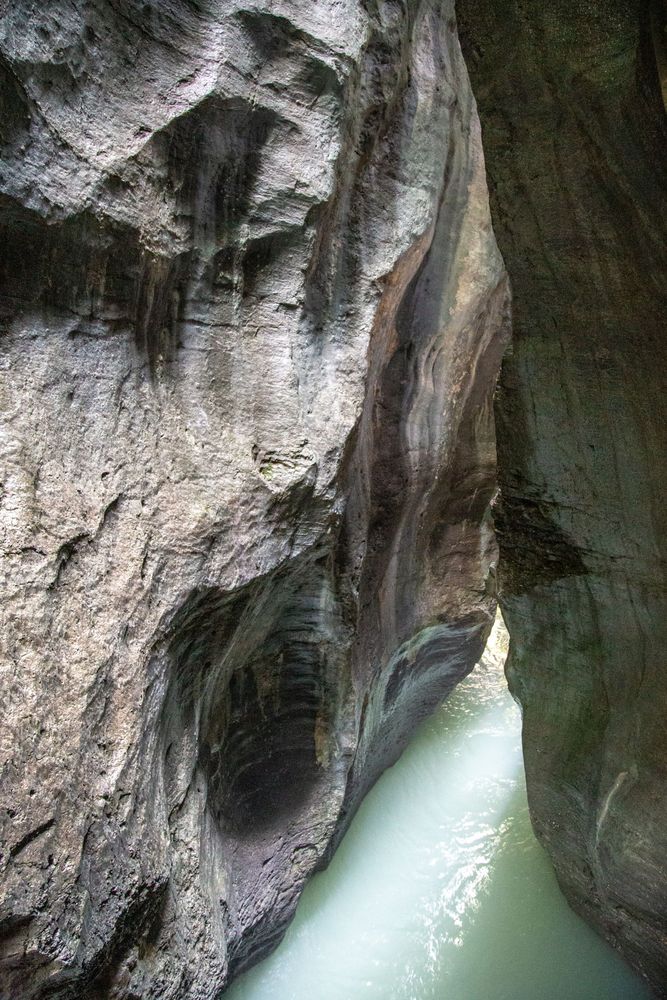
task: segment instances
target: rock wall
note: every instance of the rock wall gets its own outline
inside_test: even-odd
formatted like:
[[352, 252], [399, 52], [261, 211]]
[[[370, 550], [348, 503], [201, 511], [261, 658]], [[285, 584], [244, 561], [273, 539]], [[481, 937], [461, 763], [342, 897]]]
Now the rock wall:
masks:
[[316, 3], [215, 0], [61, 0], [47, 4], [17, 0], [0, 21], [0, 216], [2, 640], [0, 754], [0, 993], [11, 1000], [85, 998], [211, 1000], [230, 977], [278, 941], [307, 876], [327, 859], [362, 794], [399, 752], [412, 728], [475, 663], [492, 622], [495, 544], [487, 517], [496, 466], [491, 397], [507, 328], [507, 282], [490, 227], [479, 127], [449, 0], [320, 0]]
[[551, 856], [561, 885], [572, 905], [621, 949], [661, 996], [667, 995], [667, 685], [665, 681], [667, 528], [664, 495], [667, 484], [667, 338], [667, 131], [658, 71], [665, 28], [664, 7], [617, 0], [526, 5], [518, 0], [460, 0], [458, 7], [464, 47], [481, 116], [494, 226], [513, 286], [513, 348], [503, 365], [497, 411], [501, 497], [496, 516], [501, 550], [500, 589], [504, 615], [512, 637], [508, 679], [524, 710], [524, 741], [529, 797], [535, 829]]

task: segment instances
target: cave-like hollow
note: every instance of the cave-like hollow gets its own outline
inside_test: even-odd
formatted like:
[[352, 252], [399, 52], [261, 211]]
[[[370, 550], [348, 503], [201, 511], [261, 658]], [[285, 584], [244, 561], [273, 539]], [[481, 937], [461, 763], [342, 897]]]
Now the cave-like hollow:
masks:
[[315, 562], [287, 578], [271, 578], [233, 595], [210, 591], [197, 592], [187, 599], [172, 625], [168, 657], [171, 678], [163, 716], [165, 774], [173, 795], [181, 797], [196, 771], [205, 783], [207, 811], [224, 835], [242, 840], [280, 829], [307, 807], [326, 772], [333, 733], [333, 720], [341, 687], [336, 646], [338, 610], [330, 589], [326, 562]]

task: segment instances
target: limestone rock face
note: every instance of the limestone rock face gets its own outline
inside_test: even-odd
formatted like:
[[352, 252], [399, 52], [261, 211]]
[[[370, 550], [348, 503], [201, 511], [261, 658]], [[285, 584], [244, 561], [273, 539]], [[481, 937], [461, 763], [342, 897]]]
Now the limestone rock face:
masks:
[[97, 997], [207, 1000], [280, 938], [307, 875], [324, 862], [365, 790], [398, 754], [412, 728], [476, 662], [494, 617], [490, 574], [496, 551], [486, 512], [494, 486], [495, 451], [491, 400], [507, 324], [507, 282], [490, 227], [479, 127], [449, 0], [273, 2], [222, 0], [61, 0], [45, 4], [16, 0], [0, 21], [0, 216], [2, 640], [0, 754], [0, 994], [12, 1000]]
[[576, 909], [600, 928], [664, 996], [667, 989], [667, 685], [665, 676], [667, 524], [664, 496], [667, 485], [667, 337], [667, 131], [659, 78], [662, 7], [618, 0], [525, 4], [515, 0], [462, 0], [458, 5], [464, 47], [481, 116], [494, 226], [513, 287], [513, 347], [503, 364], [497, 410], [501, 498], [496, 519], [499, 533], [501, 602], [511, 637], [509, 680], [524, 709], [524, 741], [529, 799], [536, 831], [553, 859], [561, 886]]

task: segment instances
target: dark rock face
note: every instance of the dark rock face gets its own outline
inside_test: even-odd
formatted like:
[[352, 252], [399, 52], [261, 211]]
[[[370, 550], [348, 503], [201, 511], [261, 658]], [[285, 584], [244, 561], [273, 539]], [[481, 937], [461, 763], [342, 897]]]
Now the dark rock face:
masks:
[[661, 995], [667, 995], [667, 686], [665, 682], [667, 526], [664, 497], [667, 480], [667, 338], [667, 132], [655, 59], [664, 23], [639, 3], [613, 0], [597, 3], [524, 4], [516, 0], [461, 0], [458, 6], [464, 48], [480, 110], [495, 229], [513, 287], [514, 346], [503, 365], [497, 408], [501, 497], [497, 512], [502, 603], [511, 636], [509, 682], [524, 708], [524, 740], [530, 804], [536, 831], [551, 855], [562, 887], [573, 905], [619, 947]]
[[495, 544], [487, 512], [496, 477], [492, 393], [507, 328], [507, 283], [490, 225], [479, 129], [449, 1], [276, 3], [269, 5], [187, 0], [31, 3], [13, 2], [0, 22], [2, 424], [0, 521], [3, 584], [0, 755], [0, 994], [11, 999], [82, 998], [209, 1000], [280, 937], [308, 874], [325, 862], [365, 790], [397, 756], [412, 728], [476, 662], [492, 620]]

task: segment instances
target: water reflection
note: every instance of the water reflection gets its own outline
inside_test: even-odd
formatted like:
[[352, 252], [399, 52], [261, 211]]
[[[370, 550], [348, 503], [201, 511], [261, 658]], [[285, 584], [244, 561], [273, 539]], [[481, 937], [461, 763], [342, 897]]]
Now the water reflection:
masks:
[[397, 765], [385, 774], [366, 799], [327, 871], [315, 877], [304, 893], [294, 921], [278, 951], [239, 980], [225, 995], [231, 1000], [495, 1000], [647, 1000], [649, 994], [618, 956], [569, 910], [561, 896], [546, 858], [533, 836], [528, 817], [521, 758], [519, 713], [508, 693], [501, 673], [505, 639], [499, 622], [482, 664], [421, 729]]

